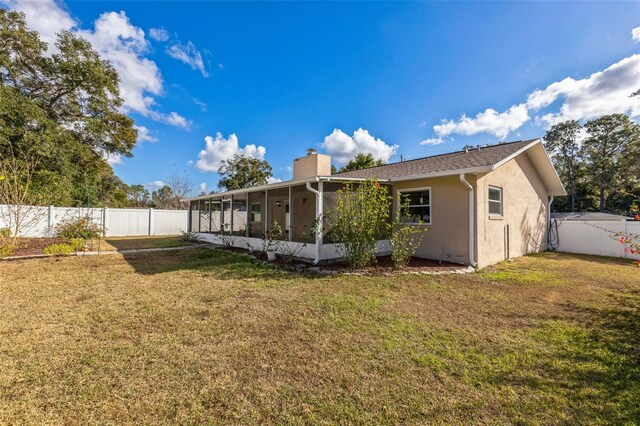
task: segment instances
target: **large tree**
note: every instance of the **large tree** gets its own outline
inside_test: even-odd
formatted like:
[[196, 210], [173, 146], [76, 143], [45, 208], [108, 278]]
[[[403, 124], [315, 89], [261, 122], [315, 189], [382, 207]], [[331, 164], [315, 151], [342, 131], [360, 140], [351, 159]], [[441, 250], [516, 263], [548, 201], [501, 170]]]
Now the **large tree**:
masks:
[[40, 40], [38, 33], [27, 29], [23, 13], [0, 9], [0, 159], [36, 156], [38, 167], [33, 176], [33, 189], [47, 192], [53, 202], [61, 204], [90, 205], [126, 202], [126, 186], [118, 179], [103, 158], [107, 154], [130, 156], [137, 137], [132, 120], [120, 111], [123, 103], [118, 90], [118, 76], [114, 68], [94, 51], [89, 43], [67, 31], [62, 31], [58, 36], [54, 55], [47, 54], [47, 45]]
[[375, 159], [372, 153], [357, 153], [355, 157], [339, 170], [338, 172], [343, 172], [352, 171], [383, 165], [385, 164], [383, 160], [379, 159]]
[[151, 194], [151, 204], [155, 207], [161, 209], [171, 209], [169, 210], [184, 209], [189, 205], [183, 200], [193, 194], [193, 181], [185, 174], [180, 174], [174, 173], [168, 180], [164, 186]]
[[598, 207], [601, 212], [607, 208], [607, 198], [619, 198], [621, 192], [625, 192], [624, 188], [637, 184], [637, 166], [640, 155], [640, 126], [632, 121], [625, 114], [611, 114], [587, 122], [584, 126], [587, 131], [588, 136], [583, 143], [582, 151], [585, 158], [586, 173], [593, 181], [596, 187], [598, 198]]
[[582, 128], [576, 120], [572, 120], [553, 125], [547, 132], [544, 139], [547, 150], [551, 153], [557, 170], [568, 189], [570, 200], [570, 209], [573, 213], [576, 208], [577, 183], [582, 166], [580, 156], [580, 146], [578, 142], [578, 137]]
[[223, 161], [221, 166], [218, 172], [221, 176], [218, 184], [219, 187], [228, 191], [245, 188], [258, 185], [263, 185], [267, 183], [269, 178], [272, 177], [272, 167], [264, 160], [238, 155], [236, 154], [233, 158]]

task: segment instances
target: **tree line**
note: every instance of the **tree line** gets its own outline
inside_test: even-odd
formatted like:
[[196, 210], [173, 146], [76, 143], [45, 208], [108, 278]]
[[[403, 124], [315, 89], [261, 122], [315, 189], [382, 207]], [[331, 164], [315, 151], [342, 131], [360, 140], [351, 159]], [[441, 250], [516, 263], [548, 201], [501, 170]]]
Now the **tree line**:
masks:
[[626, 215], [637, 214], [640, 201], [640, 126], [623, 114], [610, 114], [588, 121], [582, 124], [574, 120], [566, 121], [554, 125], [545, 133], [544, 142], [568, 194], [567, 197], [560, 197], [554, 201], [553, 209], [560, 212], [595, 211]]
[[119, 92], [119, 77], [116, 70], [93, 49], [89, 42], [68, 31], [60, 31], [52, 50], [40, 37], [38, 33], [27, 28], [24, 14], [0, 8], [0, 204], [16, 204], [84, 206], [184, 208], [181, 198], [191, 195], [193, 184], [184, 176], [173, 175], [163, 187], [151, 192], [142, 185], [128, 185], [116, 176], [105, 158], [109, 155], [131, 157], [138, 133], [132, 119], [122, 112], [123, 100]]

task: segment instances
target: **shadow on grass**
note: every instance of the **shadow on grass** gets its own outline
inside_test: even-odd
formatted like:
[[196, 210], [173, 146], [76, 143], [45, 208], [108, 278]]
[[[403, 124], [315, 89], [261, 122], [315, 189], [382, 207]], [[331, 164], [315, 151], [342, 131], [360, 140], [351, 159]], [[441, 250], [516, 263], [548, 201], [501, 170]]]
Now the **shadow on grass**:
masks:
[[223, 279], [245, 279], [252, 278], [275, 279], [279, 278], [288, 279], [299, 277], [299, 273], [286, 270], [274, 265], [267, 264], [243, 255], [207, 247], [197, 247], [185, 249], [149, 252], [127, 253], [121, 253], [127, 263], [133, 267], [138, 274], [151, 275], [184, 270], [196, 270], [203, 276], [210, 276]]
[[627, 290], [611, 294], [612, 303], [605, 306], [582, 306], [572, 303], [563, 306], [575, 316], [571, 321], [566, 318], [545, 321], [540, 329], [534, 331], [530, 337], [534, 338], [533, 364], [527, 369], [535, 374], [517, 374], [498, 377], [498, 382], [518, 387], [524, 387], [552, 398], [561, 398], [565, 400], [566, 421], [577, 423], [589, 423], [596, 420], [610, 424], [638, 424], [640, 420], [640, 343], [640, 290]]

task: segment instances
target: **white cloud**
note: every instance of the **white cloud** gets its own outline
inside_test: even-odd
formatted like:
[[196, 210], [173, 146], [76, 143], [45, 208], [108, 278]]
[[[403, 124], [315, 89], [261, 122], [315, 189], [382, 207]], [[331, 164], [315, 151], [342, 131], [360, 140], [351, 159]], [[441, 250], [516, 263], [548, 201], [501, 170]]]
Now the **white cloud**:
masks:
[[185, 45], [178, 42], [172, 45], [167, 49], [166, 53], [173, 58], [178, 60], [192, 67], [192, 69], [200, 71], [204, 77], [208, 77], [208, 74], [205, 68], [201, 53], [198, 51], [193, 43], [190, 41]]
[[196, 98], [193, 99], [194, 104], [195, 104], [200, 107], [201, 111], [206, 112], [207, 110], [207, 104], [204, 102]]
[[105, 153], [104, 155], [103, 153], [103, 157], [110, 166], [123, 164], [122, 156], [119, 154], [114, 153], [110, 154]]
[[154, 180], [154, 181], [147, 183], [146, 186], [147, 186], [159, 189], [160, 188], [164, 187], [166, 185], [163, 181], [159, 180]]
[[149, 31], [149, 36], [153, 39], [157, 41], [164, 42], [168, 40], [169, 39], [169, 35], [168, 31], [163, 28], [150, 28]]
[[98, 53], [112, 64], [120, 76], [120, 93], [124, 101], [125, 111], [134, 111], [154, 119], [154, 112], [152, 108], [156, 103], [153, 95], [161, 95], [163, 91], [163, 81], [160, 71], [155, 62], [143, 56], [148, 53], [149, 45], [143, 30], [131, 24], [125, 13], [105, 12], [95, 21], [93, 30], [82, 30], [76, 31], [79, 35], [89, 40]]
[[419, 126], [419, 127], [423, 127], [427, 125], [427, 123], [428, 122], [424, 121], [420, 123]]
[[206, 193], [207, 189], [207, 185], [206, 182], [201, 182], [198, 187], [199, 192], [202, 193]]
[[335, 129], [330, 135], [326, 136], [321, 146], [328, 152], [337, 163], [342, 164], [346, 163], [359, 153], [371, 153], [377, 159], [381, 159], [386, 162], [397, 152], [398, 145], [389, 145], [380, 139], [373, 136], [366, 130], [360, 128], [354, 132], [353, 136], [348, 135], [339, 129]]
[[153, 119], [186, 128], [183, 121], [172, 120], [171, 116], [154, 110], [156, 103], [155, 97], [163, 94], [163, 81], [161, 73], [155, 62], [146, 57], [149, 52], [149, 44], [142, 29], [132, 24], [124, 12], [104, 12], [94, 21], [92, 29], [79, 29], [79, 24], [62, 5], [54, 0], [31, 1], [23, 0], [0, 0], [10, 8], [24, 12], [29, 28], [39, 32], [43, 40], [52, 44], [60, 30], [69, 30], [89, 41], [95, 50], [117, 70], [120, 78], [119, 89], [124, 102], [123, 108], [124, 112], [136, 112]]
[[[625, 58], [604, 69], [581, 79], [568, 78], [549, 84], [546, 88], [535, 90], [527, 96], [526, 102], [514, 105], [505, 112], [500, 113], [490, 108], [472, 118], [463, 115], [460, 120], [445, 120], [432, 128], [440, 138], [451, 134], [473, 135], [482, 132], [492, 134], [502, 139], [511, 132], [519, 128], [530, 119], [530, 112], [535, 113], [546, 110], [542, 115], [535, 115], [536, 122], [546, 127], [565, 120], [589, 120], [606, 114], [619, 113], [627, 114], [634, 118], [640, 117], [640, 98], [630, 95], [640, 89], [640, 55], [636, 54]], [[632, 29], [632, 38], [640, 43], [640, 27]], [[438, 140], [435, 138], [424, 141]]]
[[464, 113], [458, 121], [450, 120], [446, 120], [439, 124], [434, 126], [433, 128], [437, 135], [441, 137], [450, 135], [454, 133], [466, 135], [474, 135], [480, 133], [487, 133], [492, 134], [499, 138], [504, 138], [512, 131], [517, 129], [529, 120], [528, 111], [525, 103], [513, 106], [504, 112], [500, 113], [490, 107], [483, 112], [479, 113], [473, 118], [467, 117]]
[[29, 28], [36, 31], [40, 34], [42, 40], [48, 43], [50, 51], [55, 51], [54, 44], [56, 40], [56, 34], [62, 30], [69, 30], [76, 26], [76, 22], [64, 8], [53, 0], [32, 1], [10, 0], [2, 0], [0, 2], [6, 5], [11, 9], [25, 13]]
[[441, 137], [436, 137], [438, 138], [429, 138], [424, 140], [420, 142], [420, 145], [429, 145], [433, 146], [441, 144], [445, 142], [445, 139]]
[[139, 126], [135, 125], [133, 126], [137, 131], [138, 132], [137, 141], [138, 143], [147, 142], [154, 143], [158, 141], [158, 139], [152, 136], [151, 135], [149, 129], [144, 126]]
[[267, 183], [269, 184], [282, 182], [282, 179], [276, 177], [270, 176], [272, 177], [267, 178]]
[[231, 158], [235, 155], [239, 155], [254, 158], [263, 159], [266, 153], [266, 148], [262, 146], [257, 146], [253, 144], [246, 145], [243, 149], [240, 147], [237, 136], [232, 133], [226, 140], [221, 133], [216, 133], [215, 138], [208, 136], [205, 137], [205, 149], [200, 151], [198, 155], [199, 158], [196, 163], [196, 167], [202, 171], [217, 172], [223, 161]]
[[552, 124], [567, 120], [585, 120], [613, 113], [624, 113], [634, 117], [640, 116], [640, 99], [629, 96], [640, 88], [640, 55], [632, 55], [614, 64], [602, 71], [594, 73], [583, 79], [566, 78], [559, 82], [553, 83], [542, 90], [537, 90], [528, 96], [527, 105], [533, 110], [539, 110], [547, 107], [558, 100], [562, 102], [557, 112], [550, 112], [542, 116], [541, 120], [546, 124]]
[[190, 122], [184, 117], [175, 112], [172, 112], [164, 118], [163, 121], [167, 122], [167, 123], [177, 127], [187, 128], [190, 126]]

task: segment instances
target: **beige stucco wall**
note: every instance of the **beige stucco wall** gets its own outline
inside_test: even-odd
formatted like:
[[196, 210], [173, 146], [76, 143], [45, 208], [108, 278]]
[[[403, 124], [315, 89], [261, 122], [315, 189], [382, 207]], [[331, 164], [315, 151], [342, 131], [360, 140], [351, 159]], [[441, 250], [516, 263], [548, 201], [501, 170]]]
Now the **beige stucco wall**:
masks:
[[[415, 256], [467, 264], [469, 260], [469, 232], [468, 228], [469, 218], [469, 192], [461, 182], [458, 175], [438, 178], [414, 180], [394, 183], [394, 207], [397, 208], [398, 191], [403, 189], [431, 187], [431, 225], [426, 226], [427, 230], [424, 239]], [[468, 174], [467, 179], [471, 185], [475, 185], [475, 176]]]
[[308, 154], [307, 156], [295, 159], [293, 163], [293, 180], [317, 176], [331, 176], [331, 157], [327, 155], [315, 153], [317, 154]]
[[[508, 257], [512, 258], [546, 249], [546, 230], [548, 198], [548, 191], [526, 152], [493, 171], [477, 178], [477, 239], [478, 267], [484, 267], [501, 261]], [[503, 188], [503, 217], [490, 217], [488, 211], [488, 190], [490, 185]]]

